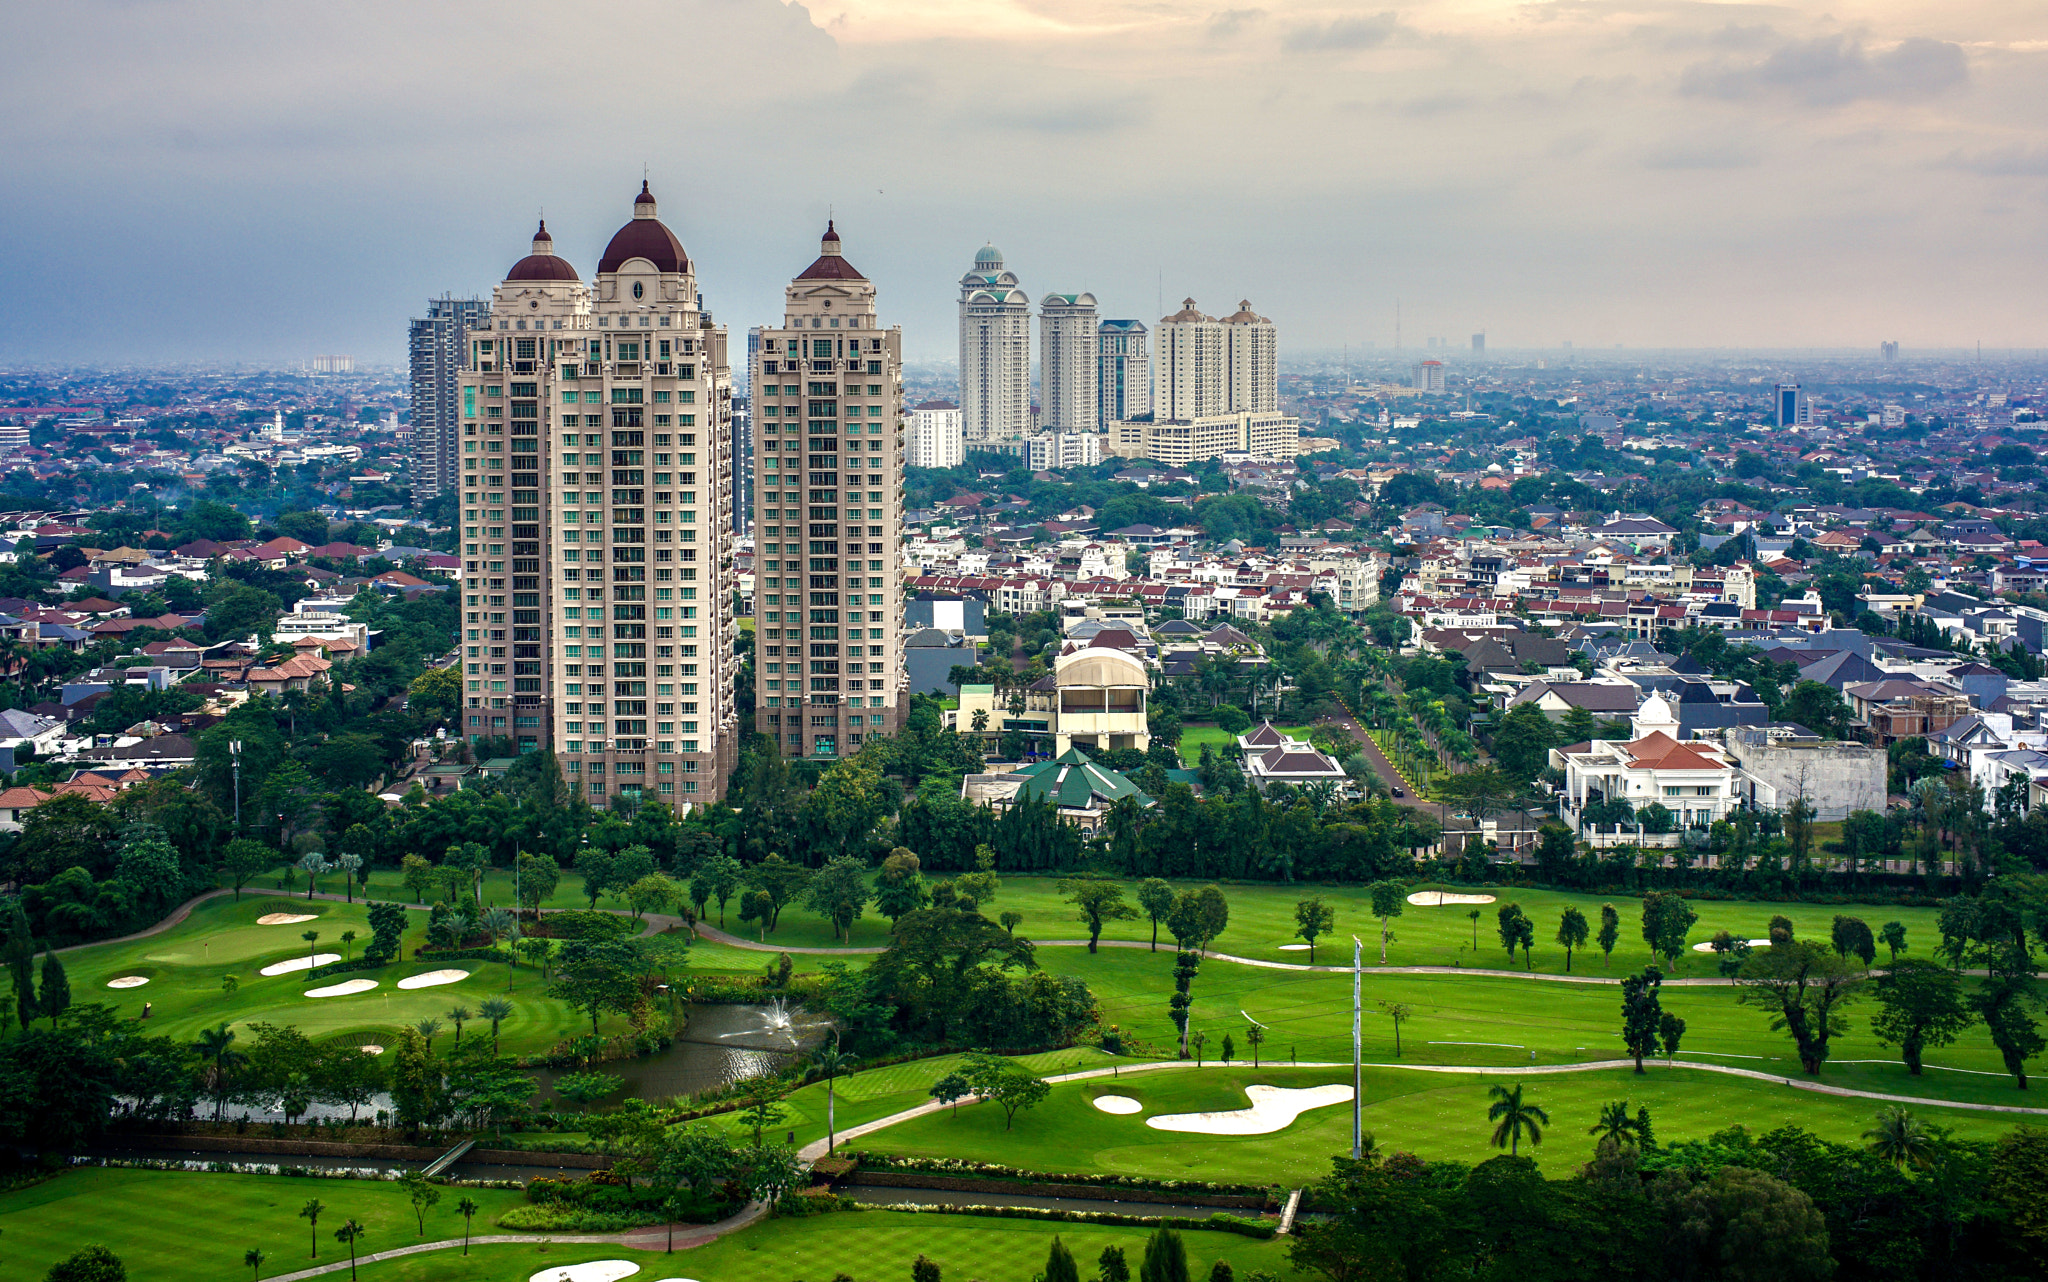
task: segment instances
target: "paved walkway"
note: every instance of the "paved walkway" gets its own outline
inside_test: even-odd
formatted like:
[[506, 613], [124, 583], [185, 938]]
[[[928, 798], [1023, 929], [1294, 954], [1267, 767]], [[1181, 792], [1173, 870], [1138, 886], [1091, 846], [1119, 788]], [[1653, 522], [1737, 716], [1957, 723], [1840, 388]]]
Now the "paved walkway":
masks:
[[[469, 1246], [496, 1244], [617, 1245], [640, 1251], [664, 1251], [668, 1245], [667, 1226], [658, 1225], [610, 1235], [557, 1235], [541, 1233], [476, 1235], [468, 1239]], [[442, 1250], [461, 1250], [465, 1240], [458, 1238], [415, 1244], [357, 1257], [353, 1267], [348, 1259], [272, 1276], [268, 1282], [296, 1282], [382, 1261]], [[673, 1243], [678, 1250], [700, 1247], [765, 1218], [770, 1207], [757, 1201], [730, 1218], [708, 1225], [680, 1226]]]

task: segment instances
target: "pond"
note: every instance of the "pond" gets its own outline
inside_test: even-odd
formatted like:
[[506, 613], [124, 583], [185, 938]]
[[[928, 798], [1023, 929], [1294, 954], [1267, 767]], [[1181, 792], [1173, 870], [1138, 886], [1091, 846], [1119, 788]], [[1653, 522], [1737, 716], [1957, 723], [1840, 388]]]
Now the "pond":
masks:
[[[823, 1041], [832, 1027], [829, 1019], [785, 1006], [779, 999], [766, 1005], [689, 1005], [686, 1029], [672, 1046], [649, 1056], [603, 1064], [599, 1070], [623, 1078], [623, 1088], [606, 1102], [634, 1096], [651, 1101], [719, 1089], [748, 1078], [771, 1075]], [[541, 1090], [540, 1103], [547, 1104], [553, 1080], [564, 1074], [540, 1069], [533, 1074]]]

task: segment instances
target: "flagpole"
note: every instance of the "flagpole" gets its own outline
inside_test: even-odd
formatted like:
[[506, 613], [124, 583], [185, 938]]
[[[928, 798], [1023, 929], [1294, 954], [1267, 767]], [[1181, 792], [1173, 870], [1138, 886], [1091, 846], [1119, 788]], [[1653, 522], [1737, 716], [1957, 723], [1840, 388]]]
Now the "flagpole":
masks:
[[1352, 1156], [1354, 1160], [1362, 1159], [1362, 1065], [1361, 1032], [1362, 1005], [1361, 999], [1362, 957], [1362, 941], [1354, 935], [1353, 999], [1353, 1025], [1352, 1032], [1354, 1067], [1353, 1123], [1352, 1132]]

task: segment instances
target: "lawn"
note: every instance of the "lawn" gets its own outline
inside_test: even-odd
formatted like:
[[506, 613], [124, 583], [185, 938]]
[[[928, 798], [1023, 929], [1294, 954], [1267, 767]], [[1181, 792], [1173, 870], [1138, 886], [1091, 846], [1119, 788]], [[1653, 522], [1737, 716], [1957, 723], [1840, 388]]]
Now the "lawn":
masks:
[[516, 1191], [444, 1188], [441, 1202], [426, 1214], [426, 1237], [420, 1239], [405, 1191], [390, 1182], [84, 1168], [30, 1188], [0, 1196], [0, 1279], [40, 1279], [49, 1266], [87, 1243], [103, 1244], [123, 1259], [135, 1280], [249, 1278], [242, 1256], [252, 1247], [266, 1254], [265, 1276], [309, 1266], [313, 1234], [298, 1213], [310, 1198], [326, 1204], [318, 1223], [319, 1263], [348, 1258], [346, 1248], [332, 1232], [352, 1217], [366, 1228], [359, 1254], [462, 1234], [463, 1221], [454, 1204], [466, 1194], [483, 1206], [473, 1222], [478, 1233], [498, 1232], [492, 1221], [525, 1198]]
[[[310, 1232], [297, 1210], [315, 1196], [329, 1207], [319, 1221], [320, 1264], [348, 1258], [331, 1231], [353, 1216], [367, 1229], [358, 1250], [367, 1253], [419, 1241], [409, 1206], [397, 1186], [381, 1182], [90, 1169], [70, 1172], [49, 1183], [0, 1197], [0, 1279], [29, 1281], [85, 1243], [102, 1243], [125, 1261], [130, 1277], [151, 1282], [206, 1282], [250, 1276], [241, 1258], [252, 1246], [265, 1252], [264, 1277], [309, 1266]], [[378, 1282], [524, 1282], [543, 1268], [606, 1258], [631, 1258], [649, 1281], [689, 1275], [724, 1282], [788, 1282], [795, 1278], [825, 1279], [842, 1270], [868, 1277], [904, 1275], [919, 1252], [935, 1260], [957, 1281], [1028, 1282], [1042, 1270], [1051, 1238], [1059, 1234], [1089, 1271], [1103, 1246], [1117, 1243], [1136, 1264], [1146, 1229], [872, 1211], [765, 1223], [676, 1256], [609, 1245], [534, 1244], [476, 1246], [467, 1258], [453, 1249], [361, 1267], [361, 1277]], [[1228, 1258], [1239, 1272], [1257, 1267], [1286, 1277], [1285, 1244], [1210, 1232], [1186, 1232], [1192, 1275], [1205, 1278], [1215, 1258]], [[449, 1188], [427, 1218], [427, 1241], [461, 1236], [462, 1222], [453, 1205], [465, 1193], [486, 1207], [474, 1220], [477, 1233], [500, 1232], [488, 1222], [524, 1198], [516, 1192]]]
[[[1328, 1173], [1329, 1157], [1350, 1149], [1351, 1110], [1347, 1102], [1310, 1110], [1282, 1131], [1260, 1136], [1210, 1136], [1154, 1130], [1144, 1120], [1162, 1114], [1246, 1108], [1245, 1086], [1257, 1083], [1296, 1088], [1351, 1081], [1350, 1069], [1253, 1068], [1242, 1065], [1191, 1070], [1166, 1069], [1058, 1085], [1037, 1110], [1020, 1114], [1008, 1132], [1001, 1109], [977, 1104], [931, 1114], [863, 1137], [850, 1146], [870, 1152], [978, 1160], [1048, 1171], [1099, 1171], [1149, 1176], [1302, 1186]], [[1513, 1078], [1528, 1099], [1549, 1111], [1553, 1123], [1535, 1154], [1555, 1178], [1593, 1155], [1587, 1132], [1605, 1102], [1620, 1099], [1649, 1108], [1659, 1141], [1697, 1139], [1738, 1123], [1757, 1131], [1793, 1123], [1838, 1142], [1856, 1142], [1881, 1106], [1873, 1101], [1822, 1097], [1776, 1085], [1660, 1067], [1639, 1078], [1624, 1070]], [[1502, 1079], [1372, 1068], [1364, 1073], [1363, 1125], [1385, 1149], [1406, 1150], [1430, 1158], [1481, 1162], [1494, 1152], [1488, 1145], [1488, 1088]], [[1916, 1114], [1968, 1138], [1993, 1138], [2013, 1126], [2014, 1119], [1965, 1111], [1922, 1108]], [[1089, 1102], [1106, 1094], [1139, 1099], [1143, 1113], [1119, 1116], [1103, 1113]]]
[[[1238, 736], [1212, 725], [1184, 725], [1178, 745], [1184, 764], [1191, 769], [1199, 763], [1201, 747], [1208, 743], [1220, 757], [1226, 748], [1234, 750]], [[1311, 727], [1305, 725], [1275, 726], [1282, 734], [1305, 740]], [[1255, 718], [1253, 724], [1255, 728], [1260, 722]]]
[[[444, 986], [400, 991], [396, 981], [444, 966], [434, 961], [400, 961], [377, 971], [353, 972], [311, 984], [301, 972], [265, 977], [258, 972], [269, 963], [306, 956], [305, 930], [319, 931], [318, 951], [341, 953], [340, 933], [355, 930], [354, 955], [371, 939], [364, 905], [245, 894], [239, 903], [227, 896], [200, 903], [185, 921], [161, 934], [137, 941], [90, 946], [64, 956], [74, 1002], [103, 1002], [125, 1018], [140, 1018], [145, 1001], [152, 1007], [146, 1028], [153, 1034], [194, 1041], [201, 1029], [226, 1021], [243, 1031], [256, 1022], [295, 1024], [312, 1039], [344, 1036], [387, 1045], [393, 1031], [427, 1018], [443, 1019], [444, 1032], [453, 1032], [444, 1015], [454, 1005], [476, 1006], [484, 998], [503, 995], [513, 1002], [514, 1015], [502, 1025], [502, 1049], [508, 1054], [541, 1052], [565, 1036], [587, 1029], [587, 1019], [564, 1004], [546, 997], [540, 971], [492, 962], [464, 961], [454, 967], [471, 971], [470, 979]], [[355, 978], [376, 979], [378, 988], [361, 994], [314, 999], [303, 996], [309, 988]], [[268, 926], [256, 924], [260, 916], [284, 911], [318, 915], [313, 922]], [[401, 954], [410, 955], [424, 938], [425, 914], [414, 914]], [[135, 974], [151, 981], [140, 988], [108, 989], [106, 981]], [[223, 977], [232, 974], [239, 980], [234, 996], [224, 996]], [[620, 1029], [624, 1018], [610, 1017]]]

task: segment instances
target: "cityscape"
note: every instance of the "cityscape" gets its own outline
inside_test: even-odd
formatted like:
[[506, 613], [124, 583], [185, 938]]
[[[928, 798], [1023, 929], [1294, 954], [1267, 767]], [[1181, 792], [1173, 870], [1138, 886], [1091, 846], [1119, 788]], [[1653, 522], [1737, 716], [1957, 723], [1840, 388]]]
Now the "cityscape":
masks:
[[[21, 147], [0, 314], [0, 775], [0, 1279], [490, 1282], [1341, 1282], [1609, 1274], [1655, 1281], [2048, 1278], [2048, 1110], [2030, 1084], [2048, 1044], [2048, 341], [2041, 333], [2039, 34], [2003, 11], [1518, 7], [1513, 14], [1294, 5], [1195, 14], [1131, 6], [676, 0], [603, 12], [351, 5], [310, 22], [212, 0], [178, 15], [93, 4], [24, 18], [14, 62]], [[68, 98], [28, 49], [96, 60], [107, 101]]]

